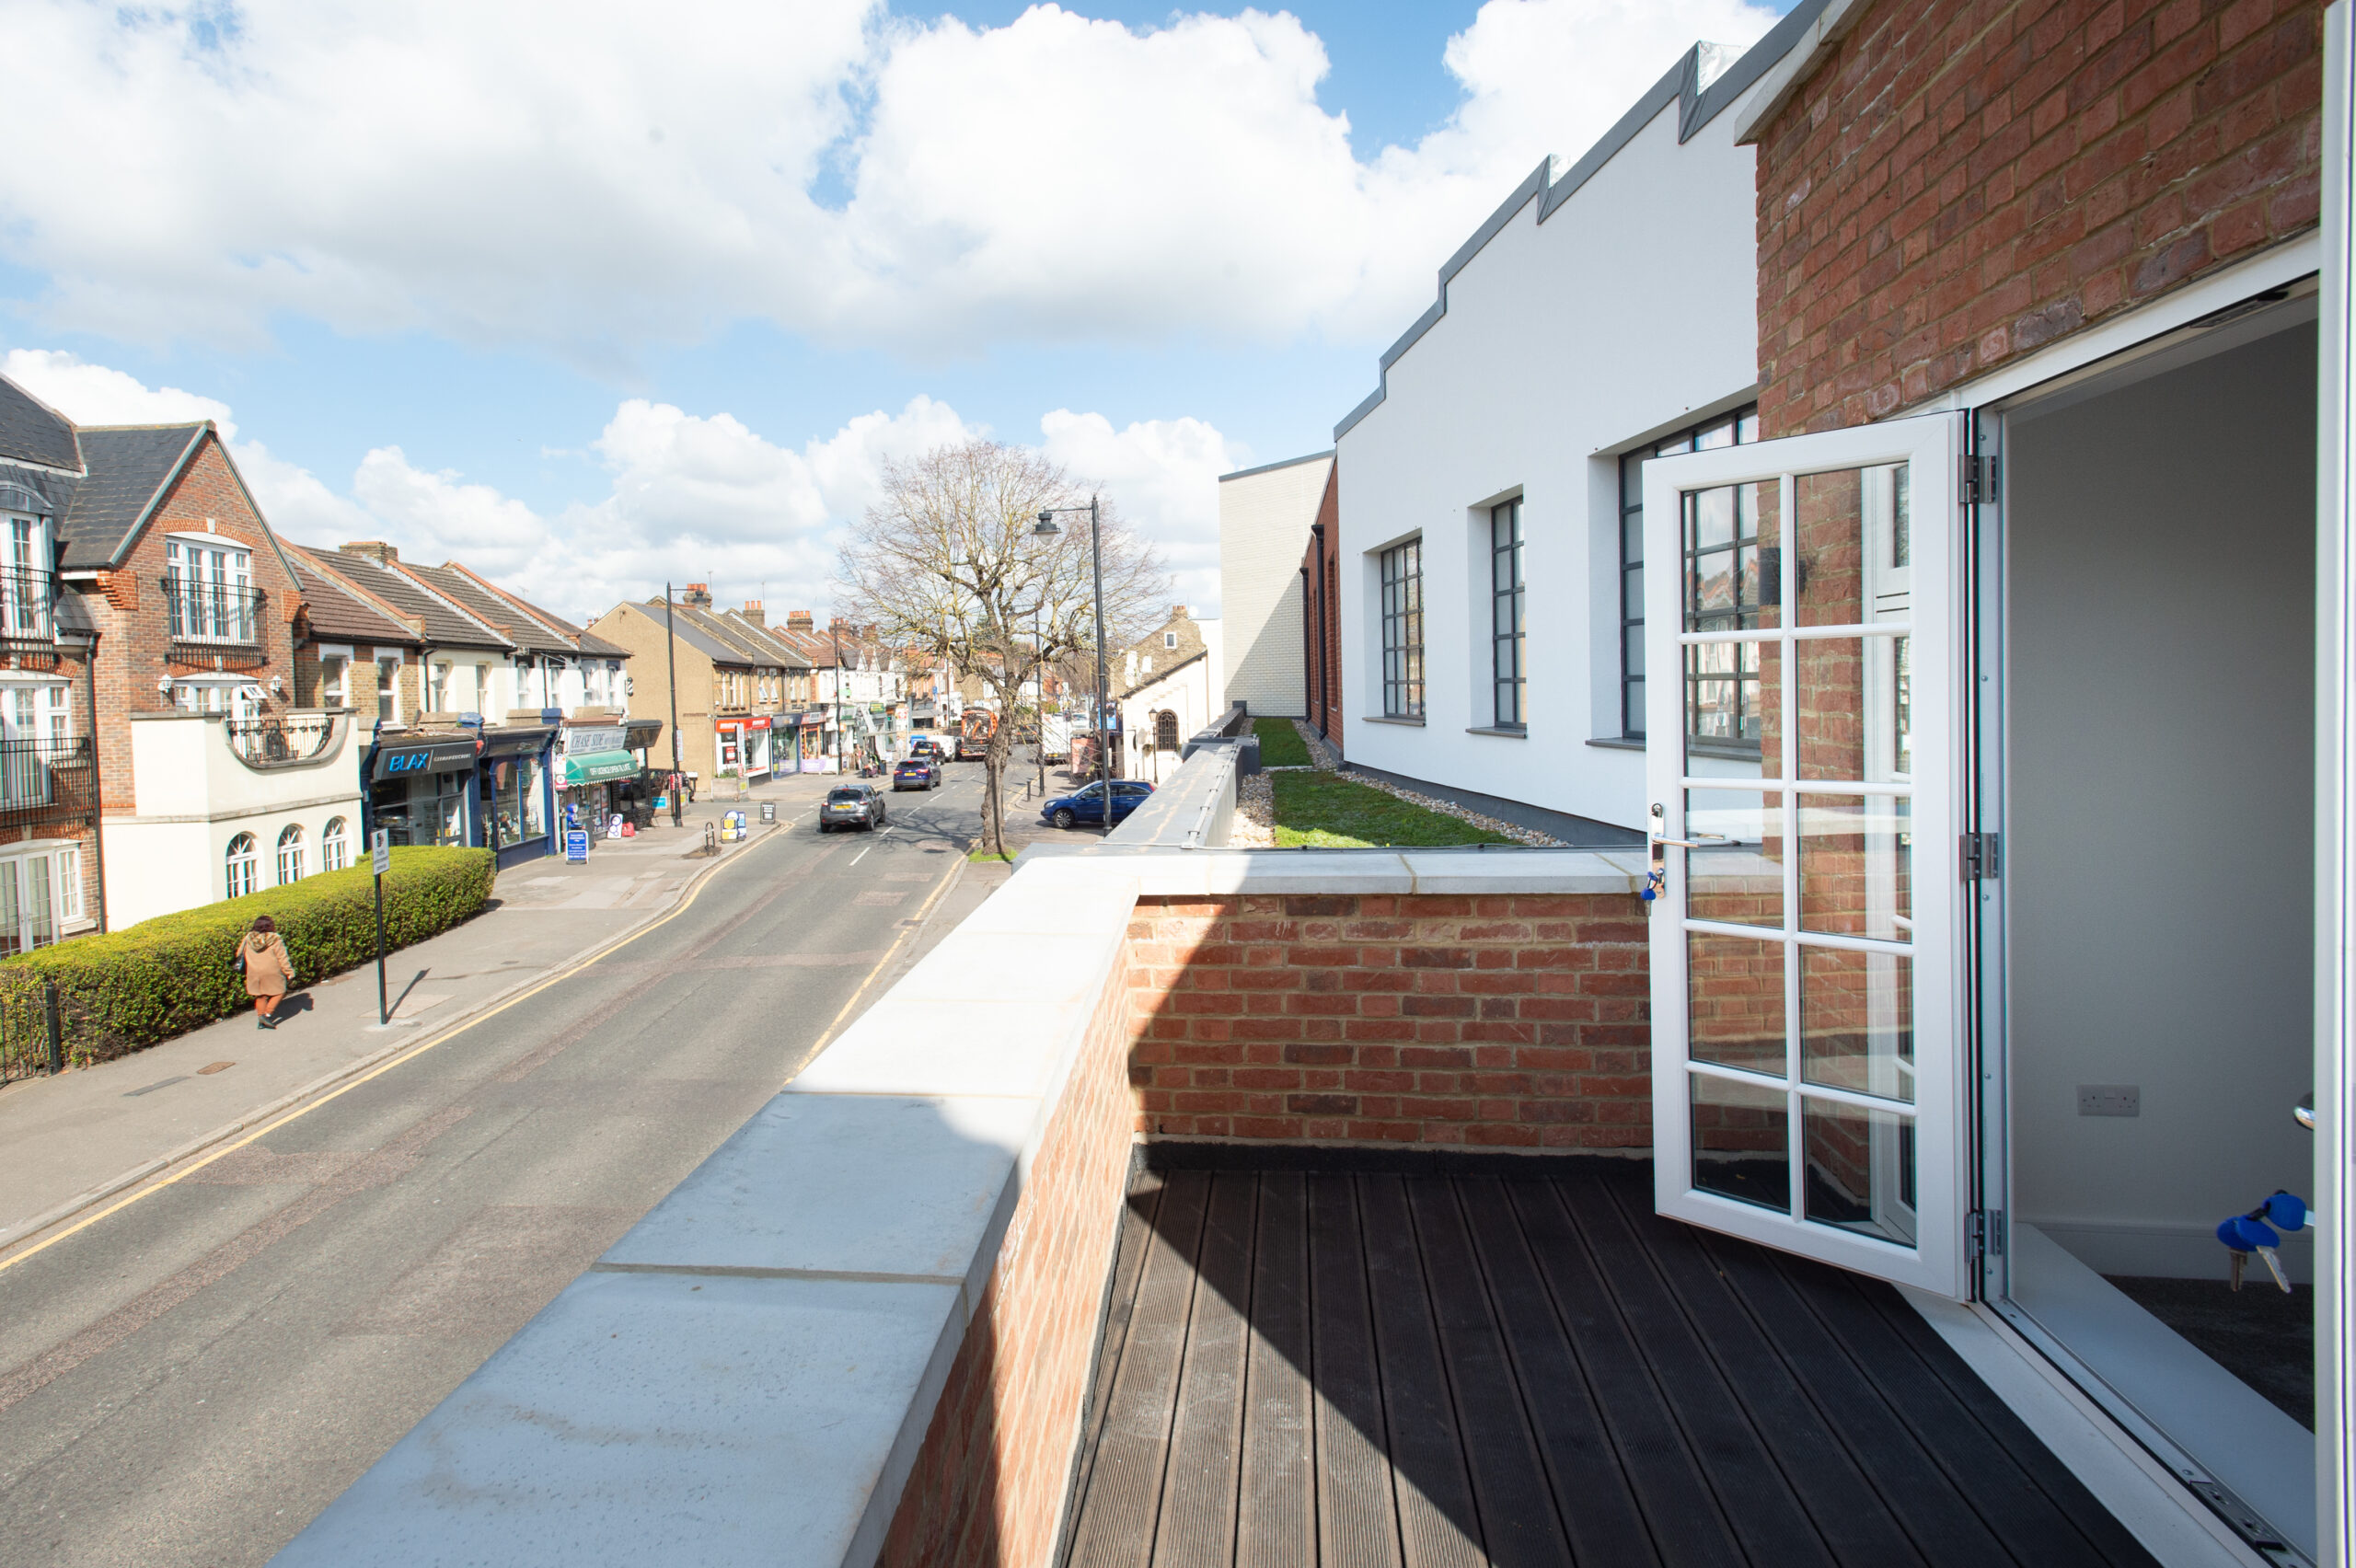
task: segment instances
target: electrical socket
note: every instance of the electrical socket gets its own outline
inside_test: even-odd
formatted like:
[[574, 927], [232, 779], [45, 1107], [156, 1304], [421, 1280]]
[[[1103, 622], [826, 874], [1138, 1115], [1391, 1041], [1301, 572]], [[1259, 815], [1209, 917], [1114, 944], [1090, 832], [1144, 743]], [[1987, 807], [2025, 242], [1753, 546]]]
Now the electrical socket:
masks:
[[2079, 1116], [2140, 1117], [2140, 1086], [2113, 1084], [2082, 1084], [2077, 1087], [2077, 1109]]

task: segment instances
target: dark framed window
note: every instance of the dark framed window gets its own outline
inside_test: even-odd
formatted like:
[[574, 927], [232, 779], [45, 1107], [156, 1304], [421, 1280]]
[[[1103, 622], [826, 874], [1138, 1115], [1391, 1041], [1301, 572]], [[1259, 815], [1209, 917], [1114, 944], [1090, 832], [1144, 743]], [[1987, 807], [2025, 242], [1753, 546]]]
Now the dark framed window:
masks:
[[1383, 713], [1388, 718], [1421, 718], [1425, 705], [1423, 588], [1419, 537], [1385, 550], [1379, 556], [1382, 660]]
[[1492, 557], [1494, 722], [1497, 728], [1521, 728], [1526, 724], [1525, 624], [1525, 591], [1522, 557], [1521, 502], [1519, 498], [1491, 508], [1490, 544]]
[[1643, 465], [1651, 457], [1754, 442], [1760, 438], [1757, 407], [1750, 406], [1686, 430], [1621, 457], [1621, 515], [1620, 630], [1622, 660], [1622, 736], [1643, 740], [1646, 729], [1645, 593], [1644, 588]]

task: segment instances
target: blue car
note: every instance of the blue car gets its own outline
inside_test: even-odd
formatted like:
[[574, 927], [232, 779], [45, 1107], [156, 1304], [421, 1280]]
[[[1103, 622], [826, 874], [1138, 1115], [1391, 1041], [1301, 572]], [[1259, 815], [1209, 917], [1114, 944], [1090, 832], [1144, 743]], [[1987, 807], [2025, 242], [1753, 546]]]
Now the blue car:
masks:
[[[1104, 820], [1103, 781], [1093, 781], [1070, 794], [1048, 800], [1042, 808], [1042, 820], [1067, 830], [1080, 824], [1102, 824]], [[1152, 787], [1139, 780], [1113, 779], [1112, 821], [1116, 824], [1133, 812], [1152, 791]]]

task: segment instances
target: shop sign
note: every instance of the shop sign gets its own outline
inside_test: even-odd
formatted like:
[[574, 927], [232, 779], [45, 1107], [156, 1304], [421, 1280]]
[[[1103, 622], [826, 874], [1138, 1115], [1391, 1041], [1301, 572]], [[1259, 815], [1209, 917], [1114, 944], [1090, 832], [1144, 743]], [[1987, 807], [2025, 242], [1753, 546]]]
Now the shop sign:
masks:
[[371, 771], [371, 782], [470, 769], [476, 764], [477, 745], [471, 738], [461, 741], [438, 741], [401, 745], [383, 744], [378, 747]]
[[590, 846], [590, 835], [585, 831], [575, 829], [564, 834], [565, 858], [568, 862], [585, 863], [589, 860]]
[[626, 749], [628, 734], [621, 725], [597, 726], [567, 726], [561, 730], [562, 750], [568, 757], [587, 754], [620, 751]]
[[636, 775], [641, 770], [637, 755], [626, 750], [615, 749], [600, 752], [573, 754], [564, 761], [563, 782], [568, 787], [591, 784]]

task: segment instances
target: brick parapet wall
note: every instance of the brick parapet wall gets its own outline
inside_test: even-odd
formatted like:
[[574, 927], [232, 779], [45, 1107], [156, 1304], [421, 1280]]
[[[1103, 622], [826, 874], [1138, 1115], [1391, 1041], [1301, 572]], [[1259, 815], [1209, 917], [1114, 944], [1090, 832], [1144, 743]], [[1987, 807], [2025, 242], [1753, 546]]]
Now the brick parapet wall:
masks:
[[2313, 0], [2027, 0], [1971, 5], [1873, 0], [1792, 99], [1759, 130], [1758, 197], [1761, 417], [1768, 436], [1854, 425], [1898, 413], [2023, 353], [2315, 226], [2320, 207], [2321, 5]]
[[1651, 1144], [1646, 925], [1637, 900], [1629, 894], [1419, 895], [1154, 897], [1139, 899], [1130, 927], [1132, 1006], [1138, 1032], [1130, 1064], [1140, 1132], [1149, 1136], [1522, 1148], [1648, 1149]]
[[1135, 991], [1125, 959], [1100, 998], [1083, 1046], [1036, 1151], [982, 1297], [968, 1324], [887, 1533], [879, 1561], [888, 1568], [1045, 1562], [1055, 1541], [1093, 1357], [1129, 1164], [1133, 1104], [1122, 1069], [1134, 1032], [1129, 1009]]

